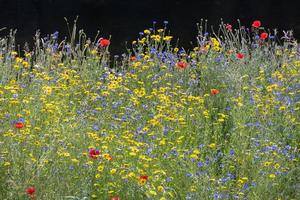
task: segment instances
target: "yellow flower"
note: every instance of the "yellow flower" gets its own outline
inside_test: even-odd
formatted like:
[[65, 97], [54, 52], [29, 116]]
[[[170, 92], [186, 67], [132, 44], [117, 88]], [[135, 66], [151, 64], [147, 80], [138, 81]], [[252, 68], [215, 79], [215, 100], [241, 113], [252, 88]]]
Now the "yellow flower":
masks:
[[274, 168], [277, 169], [281, 166], [277, 163], [277, 164], [274, 165]]
[[172, 36], [166, 36], [162, 39], [165, 41], [169, 41], [174, 37]]
[[22, 64], [24, 67], [25, 68], [29, 68], [30, 66], [30, 65], [27, 61], [23, 61]]
[[113, 174], [115, 174], [117, 170], [115, 169], [111, 169], [110, 173]]
[[143, 31], [145, 32], [144, 33], [148, 35], [151, 34], [151, 31], [147, 29]]
[[71, 161], [75, 163], [79, 163], [79, 160], [75, 159], [71, 159]]
[[196, 186], [191, 186], [190, 189], [191, 192], [195, 192], [196, 190]]
[[104, 166], [103, 165], [99, 165], [97, 169], [99, 172], [102, 172], [104, 168]]
[[264, 165], [266, 167], [271, 165], [273, 163], [271, 162], [264, 162], [263, 166]]
[[100, 174], [96, 174], [95, 177], [97, 179], [98, 179], [102, 176]]
[[208, 145], [208, 147], [213, 149], [216, 148], [216, 144], [214, 143], [212, 143]]
[[197, 154], [192, 154], [191, 153], [190, 158], [194, 159], [198, 159], [199, 158]]
[[241, 179], [246, 182], [247, 180], [248, 182], [248, 178], [246, 177], [242, 177]]
[[157, 189], [159, 192], [163, 192], [164, 191], [164, 187], [162, 186], [158, 186]]
[[52, 88], [48, 86], [45, 86], [42, 88], [45, 94], [47, 95], [51, 95], [52, 91]]
[[151, 190], [147, 192], [149, 196], [156, 196], [157, 194], [155, 191]]
[[269, 177], [273, 179], [274, 178], [277, 176], [274, 174], [270, 174]]

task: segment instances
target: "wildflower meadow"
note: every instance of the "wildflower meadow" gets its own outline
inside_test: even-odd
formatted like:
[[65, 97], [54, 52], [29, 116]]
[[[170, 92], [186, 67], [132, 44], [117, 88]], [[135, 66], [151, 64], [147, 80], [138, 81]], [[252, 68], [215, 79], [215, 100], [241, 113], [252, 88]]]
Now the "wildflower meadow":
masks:
[[57, 31], [43, 38], [38, 31], [34, 37], [34, 46], [21, 48], [16, 44], [14, 31], [0, 40], [0, 200], [88, 200], [92, 199], [107, 200], [176, 200], [187, 199], [200, 200], [204, 199], [295, 200], [300, 199], [300, 167], [299, 162], [300, 150], [300, 47], [291, 31], [270, 30], [259, 19], [248, 25], [222, 23], [217, 27], [210, 30], [205, 20], [200, 21], [192, 49], [187, 49], [177, 46], [166, 21], [160, 27], [156, 24], [140, 33], [136, 40], [131, 42], [124, 54], [114, 56], [110, 54], [109, 49], [114, 37], [101, 37], [101, 33], [91, 39], [81, 30], [77, 30], [75, 25], [69, 36], [61, 41]]

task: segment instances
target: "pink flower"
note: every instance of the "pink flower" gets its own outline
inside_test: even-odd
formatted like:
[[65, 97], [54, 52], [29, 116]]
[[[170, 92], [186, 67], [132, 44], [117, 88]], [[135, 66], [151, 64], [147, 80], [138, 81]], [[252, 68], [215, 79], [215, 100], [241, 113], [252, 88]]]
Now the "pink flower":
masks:
[[232, 31], [232, 25], [230, 24], [226, 24], [226, 28], [228, 31]]

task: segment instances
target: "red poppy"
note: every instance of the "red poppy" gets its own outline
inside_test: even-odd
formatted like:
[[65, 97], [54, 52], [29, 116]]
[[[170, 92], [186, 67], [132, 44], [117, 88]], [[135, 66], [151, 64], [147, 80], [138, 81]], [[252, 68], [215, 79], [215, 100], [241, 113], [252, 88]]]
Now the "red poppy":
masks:
[[242, 59], [244, 58], [244, 54], [242, 53], [237, 53], [236, 56], [236, 58], [241, 60]]
[[261, 25], [261, 21], [260, 20], [256, 20], [252, 23], [252, 27], [257, 28], [259, 28]]
[[260, 37], [263, 41], [264, 40], [268, 38], [268, 33], [264, 32], [262, 33], [261, 33]]
[[32, 187], [28, 187], [26, 190], [26, 193], [31, 196], [34, 195], [35, 191], [35, 187], [31, 186]]
[[226, 28], [228, 31], [232, 31], [232, 25], [228, 24], [226, 24]]
[[145, 175], [141, 176], [140, 176], [139, 180], [140, 184], [145, 184], [147, 181], [149, 177]]
[[211, 95], [213, 96], [219, 94], [221, 92], [217, 89], [211, 89]]
[[97, 159], [99, 157], [100, 153], [100, 151], [99, 150], [91, 149], [89, 151], [89, 157], [93, 159]]
[[100, 39], [99, 40], [99, 45], [102, 47], [106, 47], [110, 45], [110, 41], [108, 39], [104, 39], [102, 38]]
[[15, 128], [19, 129], [24, 128], [25, 124], [22, 122], [16, 122], [15, 124]]
[[149, 177], [147, 175], [143, 175], [139, 177], [141, 178], [139, 179], [143, 179], [147, 181]]
[[187, 68], [188, 64], [186, 62], [180, 61], [176, 63], [176, 66], [181, 69], [183, 69]]
[[120, 200], [120, 197], [116, 196], [114, 197], [112, 197], [111, 200]]

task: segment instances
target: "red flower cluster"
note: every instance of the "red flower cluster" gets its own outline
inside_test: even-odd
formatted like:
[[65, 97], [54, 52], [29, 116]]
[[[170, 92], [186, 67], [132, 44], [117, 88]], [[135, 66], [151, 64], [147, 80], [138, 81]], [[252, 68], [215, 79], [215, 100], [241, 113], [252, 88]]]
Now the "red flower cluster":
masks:
[[99, 157], [100, 153], [100, 151], [98, 150], [96, 150], [92, 148], [92, 149], [89, 150], [89, 157], [93, 159], [97, 159]]
[[15, 128], [19, 129], [24, 128], [25, 124], [22, 122], [16, 122], [15, 124]]
[[[254, 28], [258, 28], [261, 27], [261, 21], [257, 20], [256, 20], [252, 23], [252, 27]], [[263, 40], [267, 39], [268, 37], [268, 33], [264, 32], [260, 34], [260, 39]]]
[[120, 200], [120, 197], [116, 196], [114, 197], [112, 197], [111, 200]]
[[220, 93], [221, 92], [217, 89], [211, 89], [211, 95], [214, 96]]
[[180, 61], [176, 63], [176, 66], [181, 69], [183, 69], [187, 68], [188, 64], [187, 63], [183, 61]]
[[35, 187], [31, 186], [32, 187], [29, 187], [26, 189], [26, 193], [31, 196], [33, 196], [35, 192]]
[[101, 47], [106, 47], [110, 45], [110, 41], [107, 39], [100, 38], [98, 42]]

